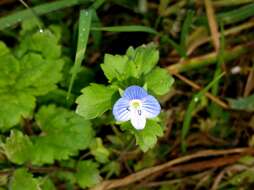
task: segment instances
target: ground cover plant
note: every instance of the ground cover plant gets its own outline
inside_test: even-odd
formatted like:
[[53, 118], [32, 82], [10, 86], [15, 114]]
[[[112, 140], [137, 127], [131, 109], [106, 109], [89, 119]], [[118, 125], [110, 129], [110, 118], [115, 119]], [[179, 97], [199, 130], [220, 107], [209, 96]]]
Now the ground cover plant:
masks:
[[248, 0], [121, 0], [37, 0], [25, 1], [1, 0], [0, 6], [0, 190], [67, 190], [90, 189], [99, 190], [118, 189], [195, 190], [211, 189], [216, 190], [254, 189], [254, 56], [254, 0]]

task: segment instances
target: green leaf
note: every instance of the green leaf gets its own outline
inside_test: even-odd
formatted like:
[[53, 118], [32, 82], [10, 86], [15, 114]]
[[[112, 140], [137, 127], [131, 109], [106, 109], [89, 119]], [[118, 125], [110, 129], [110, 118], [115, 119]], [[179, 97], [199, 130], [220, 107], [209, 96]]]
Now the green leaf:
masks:
[[100, 177], [98, 168], [98, 164], [90, 160], [85, 160], [87, 161], [80, 161], [77, 166], [77, 171], [76, 175], [77, 181], [80, 187], [84, 188], [89, 187], [91, 187], [97, 184], [101, 181], [101, 177]]
[[40, 95], [45, 94], [52, 90], [56, 88], [56, 83], [61, 80], [61, 70], [63, 65], [63, 61], [58, 59], [59, 60], [46, 60], [40, 55], [32, 53], [29, 53], [22, 58], [20, 62], [21, 66], [20, 70], [20, 74], [18, 78], [17, 77], [16, 88], [17, 90], [21, 90], [26, 91], [34, 95]]
[[120, 164], [120, 163], [116, 161], [112, 161], [104, 165], [104, 167], [100, 170], [103, 174], [105, 171], [106, 175], [106, 178], [110, 178], [113, 175], [119, 176], [120, 174], [121, 169]]
[[68, 184], [72, 184], [72, 185], [76, 183], [76, 181], [77, 181], [74, 173], [69, 171], [59, 170], [57, 171], [56, 171], [51, 175], [55, 178], [59, 179], [60, 181], [64, 181], [68, 183]]
[[11, 178], [10, 183], [10, 189], [13, 190], [18, 190], [22, 189], [29, 190], [36, 190], [40, 189], [38, 180], [34, 178], [33, 178], [32, 174], [28, 173], [26, 169], [22, 168], [16, 170]]
[[32, 18], [25, 20], [21, 23], [21, 28], [20, 35], [23, 36], [36, 30], [38, 30], [38, 26], [42, 26], [43, 25], [41, 21], [37, 18], [36, 17], [32, 17]]
[[42, 178], [40, 180], [41, 187], [41, 190], [56, 190], [56, 188], [54, 184], [50, 178], [46, 177]]
[[101, 138], [96, 138], [91, 144], [90, 146], [91, 154], [96, 157], [95, 158], [98, 162], [103, 163], [105, 163], [109, 161], [109, 157], [110, 153], [104, 146]]
[[251, 168], [247, 169], [244, 171], [238, 174], [234, 175], [231, 179], [227, 180], [226, 184], [227, 183], [233, 185], [243, 185], [243, 183], [247, 181], [249, 183], [253, 183], [254, 181], [254, 169], [253, 167], [249, 167]]
[[146, 152], [149, 149], [154, 147], [157, 142], [157, 138], [163, 135], [163, 131], [162, 126], [155, 121], [153, 120], [147, 120], [145, 128], [142, 130], [137, 130], [128, 122], [126, 122], [121, 125], [121, 127], [123, 130], [127, 130], [135, 136], [136, 140], [136, 144], [140, 147], [142, 151]]
[[254, 111], [254, 94], [252, 95], [251, 95], [247, 97], [237, 99], [233, 99], [229, 98], [227, 99], [231, 108], [233, 109], [240, 110], [250, 111]]
[[140, 76], [149, 73], [152, 69], [157, 63], [159, 59], [159, 53], [156, 49], [153, 43], [148, 45], [144, 45], [139, 47], [135, 49], [131, 47], [127, 50], [126, 55], [114, 55], [106, 54], [104, 58], [104, 63], [100, 65], [106, 77], [108, 78], [109, 82], [111, 82], [115, 80], [122, 81], [132, 77], [133, 78], [140, 78]]
[[137, 171], [147, 168], [151, 167], [156, 164], [156, 155], [154, 149], [151, 150], [146, 152], [146, 154], [140, 159], [139, 160], [134, 166], [135, 171]]
[[42, 31], [44, 32], [37, 32], [32, 35], [28, 35], [23, 38], [21, 43], [17, 50], [17, 56], [20, 57], [29, 52], [34, 52], [42, 54], [43, 57], [47, 59], [57, 59], [60, 57], [61, 53], [61, 47], [58, 43], [58, 38], [51, 32], [47, 30]]
[[145, 78], [146, 83], [149, 90], [151, 90], [154, 94], [159, 95], [163, 95], [167, 93], [170, 89], [170, 88], [174, 82], [174, 78], [164, 69], [157, 67], [151, 71]]
[[20, 66], [18, 60], [11, 54], [9, 49], [4, 43], [0, 41], [0, 92], [4, 91], [4, 87], [5, 88], [9, 86], [14, 85], [18, 74], [20, 71]]
[[156, 47], [152, 42], [151, 44], [145, 45], [140, 46], [135, 49], [134, 49], [131, 47], [128, 49], [126, 53], [129, 58], [129, 59], [133, 61], [135, 65], [136, 76], [138, 77], [142, 75], [142, 74], [146, 75], [145, 74], [149, 73], [158, 62], [159, 58], [159, 52], [156, 48]]
[[22, 132], [16, 130], [12, 130], [11, 133], [10, 137], [7, 138], [6, 142], [3, 146], [4, 150], [6, 155], [10, 161], [18, 164], [22, 164], [28, 160], [30, 159], [31, 154], [33, 146], [33, 145], [28, 136], [24, 135]]
[[12, 90], [11, 90], [7, 93], [1, 93], [0, 91], [0, 100], [1, 104], [0, 109], [0, 130], [6, 130], [17, 124], [21, 119], [22, 118], [27, 118], [32, 115], [32, 112], [35, 106], [35, 97], [24, 92], [16, 92]]
[[78, 151], [88, 148], [92, 140], [94, 133], [91, 127], [90, 122], [85, 120], [81, 117], [70, 111], [63, 108], [58, 108], [53, 105], [42, 107], [36, 115], [36, 120], [38, 125], [41, 129], [41, 133], [37, 136], [33, 136], [29, 137], [22, 134], [21, 132], [13, 130], [10, 137], [7, 139], [5, 144], [3, 145], [5, 153], [12, 163], [21, 164], [31, 162], [36, 165], [49, 164], [53, 163], [56, 160], [66, 160], [71, 156], [76, 155]]
[[41, 135], [35, 138], [34, 139], [34, 157], [32, 161], [35, 164], [53, 163], [55, 159], [56, 160], [66, 160], [71, 156], [76, 155], [78, 150], [82, 150], [88, 148], [92, 140], [94, 134], [89, 121], [84, 120], [83, 118], [79, 116], [74, 113], [63, 108], [58, 108], [52, 105], [46, 107], [42, 107], [36, 115], [36, 120], [42, 131]]
[[104, 63], [100, 65], [105, 75], [109, 81], [110, 82], [111, 82], [115, 79], [119, 80], [120, 81], [126, 79], [129, 75], [129, 67], [131, 66], [128, 66], [128, 57], [125, 55], [115, 55], [105, 54], [104, 59]]
[[17, 57], [14, 56], [4, 43], [0, 42], [0, 99], [1, 104], [0, 111], [0, 130], [6, 130], [19, 123], [22, 118], [26, 118], [32, 115], [32, 112], [35, 106], [36, 100], [35, 96], [43, 95], [56, 88], [56, 83], [60, 81], [61, 77], [61, 70], [64, 62], [59, 58], [60, 54], [60, 47], [52, 34], [36, 33], [22, 40], [20, 45], [16, 52]]
[[113, 88], [102, 85], [96, 84], [91, 84], [91, 85], [83, 89], [82, 92], [83, 94], [77, 98], [76, 102], [78, 105], [76, 111], [79, 115], [83, 116], [86, 119], [92, 119], [102, 115], [105, 112], [111, 108], [114, 101], [114, 96], [117, 91], [118, 90], [113, 89]]

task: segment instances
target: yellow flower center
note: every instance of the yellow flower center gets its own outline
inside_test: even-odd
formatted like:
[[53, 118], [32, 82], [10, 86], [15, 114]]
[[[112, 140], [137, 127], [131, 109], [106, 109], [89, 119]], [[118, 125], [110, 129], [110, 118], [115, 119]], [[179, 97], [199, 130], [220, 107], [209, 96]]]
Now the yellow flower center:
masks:
[[136, 109], [140, 108], [141, 106], [141, 101], [139, 100], [132, 100], [131, 103], [131, 107], [135, 108]]

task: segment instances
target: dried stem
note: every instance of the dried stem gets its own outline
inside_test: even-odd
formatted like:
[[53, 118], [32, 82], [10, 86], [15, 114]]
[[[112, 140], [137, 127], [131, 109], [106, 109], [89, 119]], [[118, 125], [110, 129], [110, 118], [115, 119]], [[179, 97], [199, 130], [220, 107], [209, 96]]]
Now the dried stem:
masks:
[[252, 154], [254, 153], [254, 149], [252, 148], [235, 148], [237, 149], [219, 150], [208, 150], [202, 151], [188, 155], [174, 159], [163, 164], [145, 169], [143, 170], [127, 176], [121, 179], [109, 180], [104, 181], [100, 184], [91, 189], [93, 190], [106, 190], [114, 188], [122, 187], [138, 181], [155, 173], [164, 171], [175, 165], [189, 161], [198, 158], [216, 156], [234, 154]]

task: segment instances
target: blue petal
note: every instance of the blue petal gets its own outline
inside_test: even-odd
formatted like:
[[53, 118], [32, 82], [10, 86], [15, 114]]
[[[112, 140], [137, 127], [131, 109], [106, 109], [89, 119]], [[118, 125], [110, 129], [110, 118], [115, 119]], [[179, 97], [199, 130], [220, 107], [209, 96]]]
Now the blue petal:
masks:
[[148, 93], [141, 87], [134, 85], [129, 87], [124, 91], [123, 97], [125, 97], [129, 99], [130, 100], [137, 99], [141, 99], [148, 95]]
[[113, 114], [116, 120], [119, 121], [126, 121], [130, 120], [130, 115], [129, 104], [129, 100], [126, 98], [123, 97], [121, 98], [114, 104], [113, 109]]
[[150, 95], [147, 96], [142, 99], [142, 111], [143, 111], [146, 118], [153, 118], [155, 117], [160, 113], [161, 109], [159, 102], [152, 96]]

